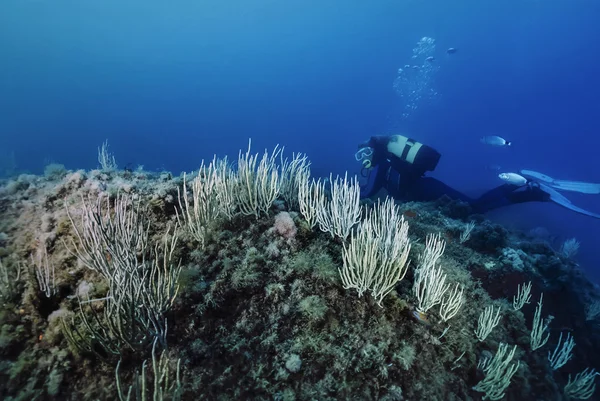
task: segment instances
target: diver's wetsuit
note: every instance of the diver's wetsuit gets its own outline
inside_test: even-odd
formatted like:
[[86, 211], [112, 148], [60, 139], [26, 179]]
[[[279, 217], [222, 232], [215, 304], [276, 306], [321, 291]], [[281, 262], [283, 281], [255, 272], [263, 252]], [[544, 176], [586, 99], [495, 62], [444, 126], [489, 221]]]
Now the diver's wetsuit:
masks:
[[368, 181], [365, 186], [361, 187], [361, 197], [370, 197], [377, 193], [380, 189], [385, 188], [390, 196], [403, 201], [434, 201], [445, 195], [453, 199], [463, 201], [470, 205], [475, 213], [484, 213], [494, 209], [513, 204], [534, 201], [546, 202], [550, 200], [550, 195], [540, 189], [536, 183], [530, 183], [524, 186], [518, 186], [510, 184], [503, 184], [485, 193], [480, 197], [476, 199], [471, 198], [440, 181], [434, 178], [425, 176], [423, 169], [416, 168], [411, 172], [412, 166], [400, 161], [393, 162], [395, 156], [389, 154], [385, 148], [381, 148], [376, 142], [370, 141], [373, 152], [372, 162], [374, 167], [369, 171]]

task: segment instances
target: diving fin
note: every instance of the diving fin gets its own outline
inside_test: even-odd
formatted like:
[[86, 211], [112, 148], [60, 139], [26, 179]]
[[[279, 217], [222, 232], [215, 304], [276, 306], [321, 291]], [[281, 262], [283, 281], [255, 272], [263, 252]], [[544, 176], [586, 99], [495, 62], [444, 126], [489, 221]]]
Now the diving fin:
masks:
[[538, 180], [540, 180], [547, 183], [553, 183], [555, 180], [551, 177], [545, 174], [541, 173], [532, 170], [528, 170], [522, 169], [524, 170], [520, 170], [520, 173], [527, 178], [534, 178]]
[[586, 210], [576, 206], [569, 201], [568, 199], [558, 192], [550, 187], [544, 184], [540, 184], [540, 189], [549, 194], [552, 201], [557, 204], [575, 212], [595, 218], [600, 219], [600, 215]]
[[600, 184], [596, 183], [590, 183], [578, 181], [557, 180], [545, 174], [530, 170], [520, 170], [521, 174], [527, 178], [532, 178], [543, 182], [556, 189], [560, 190], [583, 193], [586, 194], [600, 194]]
[[557, 203], [566, 208], [581, 214], [598, 219], [600, 219], [600, 214], [597, 214], [586, 210], [576, 206], [572, 204], [563, 204]]
[[566, 191], [578, 192], [586, 194], [600, 194], [600, 184], [594, 183], [590, 183], [574, 181], [556, 180], [551, 184], [553, 188]]
[[540, 189], [549, 194], [551, 199], [555, 202], [562, 205], [565, 204], [572, 204], [570, 200], [560, 193], [551, 187], [547, 185], [541, 183], [537, 184], [539, 185]]

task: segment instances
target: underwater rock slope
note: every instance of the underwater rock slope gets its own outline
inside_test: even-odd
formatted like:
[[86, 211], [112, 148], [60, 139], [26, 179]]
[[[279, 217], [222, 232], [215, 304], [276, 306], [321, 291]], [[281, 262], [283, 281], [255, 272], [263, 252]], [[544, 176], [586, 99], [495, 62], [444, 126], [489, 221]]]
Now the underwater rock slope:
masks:
[[24, 175], [4, 181], [0, 190], [0, 394], [6, 400], [202, 399], [213, 400], [464, 400], [491, 399], [526, 400], [599, 399], [595, 391], [595, 370], [600, 364], [600, 300], [598, 290], [564, 252], [555, 252], [549, 242], [529, 234], [513, 232], [470, 213], [467, 206], [443, 198], [434, 203], [395, 204], [390, 200], [360, 202], [357, 181], [348, 177], [311, 180], [308, 160], [300, 154], [285, 160], [278, 149], [263, 155], [243, 153], [233, 162], [215, 159], [191, 175], [177, 176], [108, 168], [90, 171], [61, 171], [43, 176]]

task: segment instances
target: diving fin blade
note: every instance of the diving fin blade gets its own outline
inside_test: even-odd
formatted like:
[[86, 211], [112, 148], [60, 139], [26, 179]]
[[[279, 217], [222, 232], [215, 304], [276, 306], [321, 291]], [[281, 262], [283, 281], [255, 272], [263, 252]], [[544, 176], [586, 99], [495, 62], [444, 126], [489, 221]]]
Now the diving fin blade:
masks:
[[542, 190], [550, 195], [550, 198], [555, 202], [562, 205], [567, 204], [571, 205], [572, 204], [570, 200], [560, 193], [551, 187], [547, 185], [543, 184], [540, 183], [539, 185]]
[[527, 178], [533, 178], [542, 181], [546, 183], [553, 183], [555, 180], [551, 177], [545, 174], [537, 172], [536, 171], [523, 169], [524, 170], [520, 170], [520, 173]]
[[590, 183], [574, 181], [556, 180], [550, 185], [554, 188], [560, 190], [576, 192], [587, 194], [600, 194], [600, 184], [594, 183]]
[[545, 174], [530, 170], [520, 170], [521, 174], [525, 177], [543, 182], [555, 189], [559, 190], [583, 193], [586, 194], [600, 194], [600, 183], [591, 183], [578, 181], [558, 180], [551, 177]]
[[581, 208], [576, 206], [572, 204], [563, 204], [557, 203], [566, 208], [581, 214], [598, 219], [600, 219], [600, 214], [594, 213]]
[[600, 215], [586, 210], [576, 206], [570, 202], [567, 198], [555, 190], [543, 184], [540, 184], [540, 188], [545, 192], [549, 194], [552, 201], [557, 204], [575, 212], [591, 217], [595, 218], [600, 219]]

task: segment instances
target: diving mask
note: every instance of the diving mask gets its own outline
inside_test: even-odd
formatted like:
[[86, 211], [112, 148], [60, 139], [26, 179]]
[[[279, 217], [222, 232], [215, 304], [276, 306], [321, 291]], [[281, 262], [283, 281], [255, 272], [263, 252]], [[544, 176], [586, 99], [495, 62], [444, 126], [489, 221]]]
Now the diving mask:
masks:
[[371, 168], [371, 161], [373, 153], [373, 148], [369, 147], [365, 147], [360, 149], [355, 153], [355, 160], [361, 162], [362, 166], [367, 169]]

